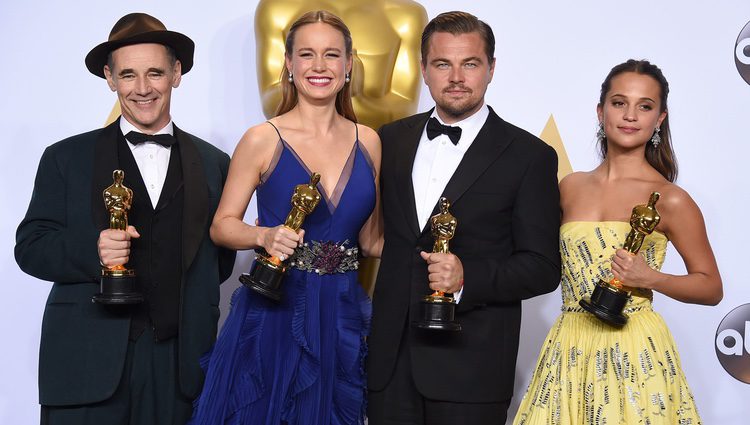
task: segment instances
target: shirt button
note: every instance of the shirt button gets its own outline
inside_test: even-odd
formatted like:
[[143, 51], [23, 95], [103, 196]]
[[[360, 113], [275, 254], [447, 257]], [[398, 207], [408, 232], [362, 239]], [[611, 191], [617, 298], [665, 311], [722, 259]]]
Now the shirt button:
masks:
[[432, 178], [431, 180], [432, 182], [436, 182], [436, 178]]
[[149, 186], [153, 189], [155, 189], [155, 185], [153, 184], [152, 184]]
[[153, 154], [150, 154], [149, 157], [151, 159], [155, 158], [154, 157]]
[[442, 141], [442, 145], [446, 145], [446, 141]]

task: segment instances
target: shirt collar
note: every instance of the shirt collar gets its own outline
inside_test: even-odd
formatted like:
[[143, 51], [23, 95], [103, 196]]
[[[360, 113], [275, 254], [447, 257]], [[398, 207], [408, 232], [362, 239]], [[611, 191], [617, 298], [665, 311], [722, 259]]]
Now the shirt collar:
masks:
[[489, 108], [484, 102], [481, 107], [472, 115], [462, 120], [452, 124], [447, 124], [438, 116], [436, 107], [433, 110], [431, 116], [436, 118], [442, 125], [455, 126], [462, 128], [462, 133], [458, 145], [465, 145], [465, 141], [473, 142], [489, 116]]
[[[120, 128], [123, 135], [127, 135], [130, 131], [143, 132], [131, 124], [128, 120], [121, 116], [119, 120]], [[170, 119], [166, 126], [153, 134], [165, 134], [174, 135], [174, 130], [173, 121]]]

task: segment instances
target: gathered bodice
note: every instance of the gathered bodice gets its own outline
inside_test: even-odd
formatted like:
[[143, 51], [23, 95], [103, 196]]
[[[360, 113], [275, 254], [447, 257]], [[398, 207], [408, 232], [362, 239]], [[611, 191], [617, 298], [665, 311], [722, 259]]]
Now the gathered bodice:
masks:
[[[560, 229], [560, 249], [562, 265], [561, 291], [564, 311], [580, 311], [578, 302], [584, 297], [589, 296], [600, 278], [608, 282], [612, 277], [611, 270], [611, 259], [617, 249], [621, 248], [631, 228], [629, 222], [617, 221], [594, 222], [590, 221], [571, 221], [563, 224]], [[643, 255], [648, 265], [655, 270], [660, 270], [665, 258], [668, 239], [663, 233], [656, 231], [645, 238], [638, 255]], [[634, 293], [625, 308], [631, 311], [651, 304], [650, 291], [643, 293]]]

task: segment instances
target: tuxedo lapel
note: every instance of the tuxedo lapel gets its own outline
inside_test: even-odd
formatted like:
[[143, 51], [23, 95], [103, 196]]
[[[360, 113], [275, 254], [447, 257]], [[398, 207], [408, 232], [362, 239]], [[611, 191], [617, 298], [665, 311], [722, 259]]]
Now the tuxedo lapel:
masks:
[[[454, 205], [462, 196], [497, 158], [511, 142], [510, 137], [505, 128], [503, 120], [490, 108], [490, 113], [484, 125], [462, 159], [453, 175], [447, 184], [441, 196], [446, 198]], [[438, 213], [438, 203], [435, 204], [433, 214]], [[427, 231], [427, 227], [423, 231]]]
[[403, 211], [408, 224], [416, 237], [420, 234], [412, 177], [412, 170], [418, 146], [427, 121], [431, 114], [432, 110], [425, 113], [414, 116], [413, 119], [403, 121], [404, 125], [406, 129], [401, 139], [397, 141], [398, 145], [398, 150], [395, 182], [400, 182], [396, 188], [398, 194], [401, 201]]
[[122, 137], [119, 127], [119, 119], [115, 121], [103, 129], [95, 143], [93, 175], [92, 182], [92, 200], [91, 205], [94, 224], [97, 230], [103, 230], [109, 227], [109, 214], [105, 207], [103, 197], [103, 190], [113, 184], [113, 171], [119, 168], [117, 149], [118, 138]]
[[209, 216], [208, 203], [208, 191], [207, 182], [203, 168], [200, 153], [188, 134], [182, 131], [175, 124], [174, 134], [178, 141], [181, 157], [184, 187], [184, 199], [182, 233], [183, 273], [187, 272], [196, 254], [204, 235]]

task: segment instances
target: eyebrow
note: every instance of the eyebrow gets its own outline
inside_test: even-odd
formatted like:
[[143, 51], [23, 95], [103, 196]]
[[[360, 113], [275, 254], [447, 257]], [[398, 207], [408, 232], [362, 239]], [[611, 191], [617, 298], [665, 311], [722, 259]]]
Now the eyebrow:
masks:
[[[135, 72], [136, 71], [132, 68], [128, 68], [121, 70], [118, 74], [118, 76], [122, 76], [128, 74], [134, 74]], [[147, 70], [147, 73], [152, 73], [154, 72], [158, 73], [163, 74], [166, 72], [163, 68], [152, 67]]]
[[[467, 57], [469, 58], [465, 58], [460, 62], [462, 63], [473, 62], [471, 61], [483, 63], [483, 61], [481, 57]], [[446, 62], [450, 63], [452, 61], [446, 58], [439, 57], [430, 61], [431, 65], [432, 63], [441, 62]]]
[[[342, 51], [341, 49], [334, 47], [329, 47], [324, 50], [326, 52], [328, 52], [333, 51], [339, 53], [343, 52]], [[316, 50], [310, 47], [302, 47], [297, 50], [298, 52], [309, 51], [313, 52]]]
[[[610, 96], [610, 98], [618, 97], [622, 97], [626, 98], [629, 97], [623, 94], [615, 93]], [[645, 101], [643, 100], [648, 101], [655, 103], [657, 102], [655, 100], [648, 97], [642, 97], [638, 100]]]

